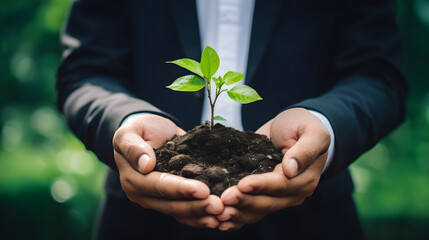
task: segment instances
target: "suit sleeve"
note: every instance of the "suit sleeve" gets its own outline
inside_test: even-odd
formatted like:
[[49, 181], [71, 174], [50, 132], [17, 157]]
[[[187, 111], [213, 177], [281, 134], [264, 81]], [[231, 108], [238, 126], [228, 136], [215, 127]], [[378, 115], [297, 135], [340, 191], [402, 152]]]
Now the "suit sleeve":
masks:
[[347, 168], [350, 164], [362, 154], [371, 148], [382, 138], [395, 128], [404, 119], [405, 111], [405, 102], [407, 91], [406, 83], [400, 71], [400, 39], [395, 20], [395, 14], [394, 1], [382, 0], [364, 0], [356, 1], [348, 1], [343, 17], [343, 22], [339, 30], [337, 46], [332, 73], [332, 87], [321, 96], [300, 102], [291, 107], [302, 107], [320, 112], [327, 117], [333, 128], [335, 136], [335, 154], [332, 163], [324, 174], [323, 178], [332, 176]]
[[61, 36], [61, 41], [64, 47], [63, 57], [57, 75], [58, 106], [64, 115], [70, 128], [89, 150], [93, 151], [99, 159], [114, 169], [117, 169], [113, 156], [112, 140], [114, 133], [124, 118], [132, 113], [141, 112], [149, 112], [167, 117], [175, 121], [174, 117], [163, 112], [147, 102], [137, 98], [129, 91], [130, 75], [132, 71], [131, 56], [127, 19], [123, 10], [123, 1], [111, 0], [82, 0], [73, 2], [65, 28]]

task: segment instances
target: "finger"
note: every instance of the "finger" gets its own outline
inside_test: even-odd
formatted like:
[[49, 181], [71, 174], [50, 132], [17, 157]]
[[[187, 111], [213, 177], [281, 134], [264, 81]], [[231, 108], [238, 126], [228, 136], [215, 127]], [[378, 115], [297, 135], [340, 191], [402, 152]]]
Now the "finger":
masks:
[[297, 142], [286, 152], [283, 158], [282, 165], [283, 170], [285, 175], [290, 178], [294, 177], [304, 171], [307, 167], [311, 165], [315, 159], [327, 152], [329, 147], [330, 141], [330, 136], [328, 131], [324, 131], [317, 127], [307, 127], [299, 137]]
[[218, 228], [219, 230], [224, 231], [230, 231], [237, 230], [245, 225], [243, 224], [231, 222], [224, 222], [222, 223], [218, 226]]
[[282, 171], [274, 171], [267, 173], [250, 175], [240, 180], [237, 186], [240, 191], [244, 193], [259, 194], [266, 194], [276, 196], [282, 196], [290, 194], [295, 194], [300, 192], [300, 187], [295, 184], [289, 184], [290, 180], [286, 177]]
[[122, 128], [116, 132], [114, 136], [113, 141], [114, 150], [118, 153], [122, 155], [130, 163], [133, 168], [141, 173], [145, 174], [153, 170], [155, 166], [156, 162], [156, 158], [152, 146], [141, 138], [137, 133], [132, 131], [127, 128]]
[[177, 218], [198, 217], [198, 216], [215, 215], [220, 214], [223, 210], [223, 204], [217, 196], [212, 195], [207, 198], [202, 200], [175, 200], [144, 196], [137, 198], [135, 202], [142, 206], [144, 208], [149, 208], [154, 210]]
[[222, 222], [227, 222], [225, 221], [231, 222], [245, 224], [252, 224], [257, 222], [263, 218], [266, 214], [257, 213], [245, 210], [246, 209], [240, 209], [240, 210], [234, 207], [230, 206], [225, 206], [224, 210], [221, 214], [216, 216], [218, 220]]
[[228, 189], [222, 194], [221, 198], [222, 202], [226, 205], [230, 205], [234, 206], [239, 209], [246, 209], [244, 210], [265, 214], [277, 211], [286, 207], [295, 206], [301, 204], [304, 199], [299, 196], [282, 196], [258, 195], [252, 195], [243, 193], [235, 186]]
[[122, 156], [116, 156], [117, 164], [121, 174], [120, 173], [122, 187], [127, 194], [146, 195], [156, 197], [161, 197], [171, 199], [187, 198], [188, 199], [192, 198], [203, 199], [208, 197], [210, 193], [210, 190], [207, 185], [202, 182], [197, 180], [184, 178], [180, 176], [154, 171], [144, 175], [137, 172], [132, 168]]
[[[290, 179], [284, 176], [281, 168], [281, 164], [277, 165], [273, 172], [269, 173], [249, 175], [239, 181], [237, 187], [241, 192], [251, 194], [263, 194], [275, 196], [302, 195], [307, 197], [312, 195], [319, 182], [321, 173], [322, 172], [325, 160], [321, 160], [317, 159], [314, 164], [309, 167], [306, 171], [295, 177]], [[326, 154], [319, 157], [320, 158], [326, 158]], [[233, 193], [228, 198], [234, 198]], [[225, 190], [224, 195], [230, 194]]]
[[231, 219], [232, 216], [237, 214], [238, 210], [234, 207], [230, 206], [225, 206], [224, 209], [224, 211], [220, 214], [215, 217], [218, 219], [218, 220], [223, 222], [228, 220]]
[[276, 196], [283, 196], [293, 194], [297, 194], [301, 192], [301, 184], [298, 185], [299, 181], [291, 181], [291, 179], [288, 179], [283, 172], [281, 164], [277, 164], [273, 172], [271, 172], [260, 174], [254, 174], [247, 176], [240, 180], [237, 186], [240, 191], [244, 193], [257, 194], [264, 194]]
[[185, 131], [181, 128], [178, 127], [178, 133], [176, 134], [181, 135], [187, 134], [186, 133], [186, 131]]
[[220, 223], [214, 216], [205, 216], [203, 217], [192, 217], [180, 218], [176, 218], [176, 220], [180, 223], [191, 227], [198, 228], [209, 228], [213, 229], [218, 227]]
[[256, 133], [263, 135], [266, 135], [269, 139], [270, 137], [270, 133], [271, 125], [273, 121], [274, 120], [270, 120], [270, 121], [266, 123], [257, 130]]

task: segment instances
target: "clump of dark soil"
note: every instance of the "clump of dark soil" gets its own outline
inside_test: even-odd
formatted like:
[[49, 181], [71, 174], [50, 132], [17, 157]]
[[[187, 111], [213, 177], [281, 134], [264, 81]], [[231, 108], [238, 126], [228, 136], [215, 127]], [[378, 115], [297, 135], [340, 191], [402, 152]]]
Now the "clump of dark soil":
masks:
[[175, 135], [172, 139], [166, 142], [159, 148], [155, 150], [157, 161], [155, 171], [168, 172], [185, 177], [199, 180], [207, 184], [213, 194], [220, 196], [225, 189], [238, 183], [240, 179], [248, 175], [272, 171], [276, 165], [280, 163], [282, 158], [282, 154], [280, 150], [276, 149], [270, 140], [265, 136], [249, 131], [242, 132], [219, 124], [217, 124], [210, 130], [208, 125], [200, 125], [196, 127], [183, 136], [179, 136]]

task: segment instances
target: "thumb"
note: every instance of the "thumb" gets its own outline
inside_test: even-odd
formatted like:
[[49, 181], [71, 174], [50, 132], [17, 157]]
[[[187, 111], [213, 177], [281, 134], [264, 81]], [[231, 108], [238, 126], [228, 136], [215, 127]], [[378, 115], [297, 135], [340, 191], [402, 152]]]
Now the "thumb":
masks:
[[142, 152], [142, 153], [138, 159], [138, 171], [142, 173], [142, 174], [146, 174], [152, 171], [155, 167], [156, 163], [156, 159], [155, 154], [152, 147], [149, 144], [145, 143], [150, 147], [144, 152]]
[[183, 135], [186, 134], [186, 130], [185, 132], [182, 128], [178, 127], [177, 126], [178, 132], [177, 134], [179, 135]]
[[296, 176], [305, 170], [320, 156], [327, 152], [330, 144], [330, 137], [329, 133], [308, 130], [303, 133], [299, 138], [297, 142], [286, 152], [283, 158], [282, 164], [282, 168], [284, 173], [287, 177], [291, 178]]
[[156, 159], [154, 151], [152, 147], [149, 143], [145, 141], [137, 134], [132, 132], [127, 133], [114, 135], [113, 143], [115, 151], [123, 156], [130, 164], [135, 170], [141, 173], [145, 174], [151, 172], [154, 168], [156, 164]]

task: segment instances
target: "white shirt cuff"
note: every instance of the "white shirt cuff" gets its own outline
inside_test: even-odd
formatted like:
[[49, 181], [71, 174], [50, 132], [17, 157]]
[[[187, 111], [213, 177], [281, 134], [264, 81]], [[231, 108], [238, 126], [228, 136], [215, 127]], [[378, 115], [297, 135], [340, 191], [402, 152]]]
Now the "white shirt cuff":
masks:
[[316, 111], [311, 110], [307, 110], [319, 119], [328, 131], [330, 134], [331, 139], [330, 144], [328, 150], [328, 155], [323, 171], [324, 172], [328, 167], [332, 161], [334, 155], [335, 141], [335, 136], [331, 125], [328, 119], [322, 114]]
[[140, 112], [138, 113], [134, 113], [129, 115], [123, 119], [120, 125], [121, 126], [127, 121], [135, 117], [147, 114], [151, 114], [150, 113], [144, 112]]

